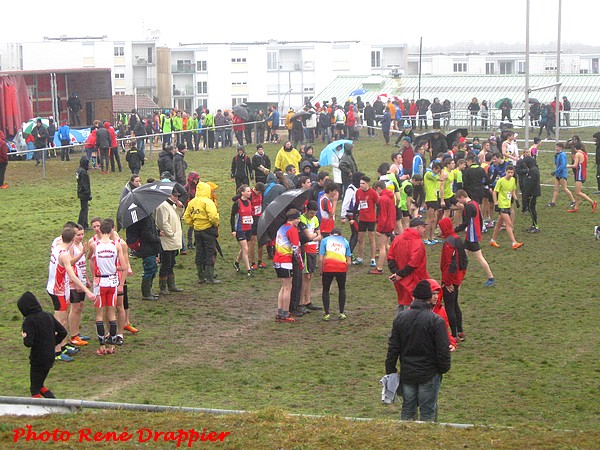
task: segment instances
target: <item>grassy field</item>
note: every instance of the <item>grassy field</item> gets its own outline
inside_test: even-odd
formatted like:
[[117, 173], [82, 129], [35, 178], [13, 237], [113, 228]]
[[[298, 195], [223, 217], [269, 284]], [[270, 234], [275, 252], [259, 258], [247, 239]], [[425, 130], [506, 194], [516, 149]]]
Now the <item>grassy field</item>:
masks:
[[[500, 427], [469, 430], [431, 429], [419, 434], [420, 426], [392, 424], [386, 420], [399, 418], [399, 405], [381, 405], [379, 379], [384, 373], [387, 338], [396, 307], [395, 290], [385, 277], [367, 275], [368, 267], [352, 267], [348, 283], [347, 320], [324, 323], [317, 312], [304, 317], [294, 324], [274, 323], [278, 285], [272, 269], [259, 270], [251, 280], [235, 274], [232, 264], [238, 246], [227, 230], [234, 184], [228, 178], [233, 149], [188, 152], [189, 170], [199, 171], [201, 179], [217, 182], [222, 224], [221, 244], [226, 258], [216, 263], [222, 285], [197, 286], [193, 252], [177, 257], [176, 278], [185, 292], [153, 302], [142, 302], [139, 287], [142, 261], [132, 259], [134, 275], [130, 280], [131, 317], [142, 332], [127, 338], [114, 357], [97, 357], [92, 348], [83, 350], [74, 363], [56, 363], [47, 383], [58, 397], [258, 411], [255, 415], [228, 417], [201, 417], [202, 427], [233, 432], [230, 447], [312, 448], [316, 447], [383, 448], [396, 437], [417, 447], [509, 446], [594, 448], [600, 441], [599, 351], [597, 269], [600, 259], [592, 228], [600, 221], [585, 204], [579, 214], [567, 214], [568, 199], [561, 193], [557, 208], [546, 208], [552, 189], [544, 186], [538, 204], [541, 233], [532, 236], [522, 230], [530, 225], [528, 216], [517, 215], [516, 235], [526, 246], [513, 252], [505, 235], [500, 236], [501, 249], [482, 248], [499, 283], [494, 288], [484, 288], [485, 274], [473, 260], [460, 294], [467, 339], [453, 355], [451, 371], [445, 376], [440, 395], [440, 421]], [[77, 220], [79, 207], [75, 183], [76, 156], [69, 164], [49, 159], [46, 179], [31, 161], [11, 162], [6, 173], [10, 188], [0, 192], [3, 213], [0, 219], [0, 323], [1, 395], [28, 396], [28, 353], [20, 338], [21, 317], [15, 303], [24, 290], [34, 291], [48, 312], [53, 308], [45, 291], [49, 244], [67, 220]], [[72, 430], [95, 424], [101, 432], [149, 423], [160, 430], [198, 426], [198, 419], [188, 415], [153, 415], [122, 413], [115, 429], [114, 413], [88, 413], [60, 418]], [[103, 175], [91, 170], [93, 198], [89, 215], [114, 216], [120, 192], [128, 179], [128, 173]], [[384, 146], [381, 138], [365, 139], [357, 141], [355, 155], [359, 168], [373, 177], [378, 164], [388, 160], [393, 148]], [[11, 430], [25, 423], [53, 429], [58, 419], [12, 419], [0, 428], [5, 443]], [[286, 418], [284, 412], [382, 419], [373, 423], [346, 422], [334, 417], [317, 420]], [[439, 279], [439, 245], [427, 248], [429, 274]], [[552, 153], [542, 152], [539, 163], [544, 183], [551, 183]], [[85, 306], [82, 333], [94, 335], [93, 311], [89, 304]], [[157, 177], [156, 152], [141, 173], [142, 177]], [[586, 191], [596, 190], [592, 157]], [[312, 298], [320, 304], [320, 279], [313, 281]], [[272, 162], [279, 147], [271, 144], [265, 146]], [[587, 141], [596, 129], [579, 133]], [[542, 150], [553, 151], [553, 143], [544, 143]]]

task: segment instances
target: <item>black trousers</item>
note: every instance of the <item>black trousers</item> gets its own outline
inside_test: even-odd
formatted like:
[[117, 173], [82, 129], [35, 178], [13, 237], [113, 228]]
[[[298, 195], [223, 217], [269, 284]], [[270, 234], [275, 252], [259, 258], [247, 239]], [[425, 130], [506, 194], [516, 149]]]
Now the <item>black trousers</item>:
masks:
[[463, 332], [462, 313], [458, 303], [459, 287], [458, 285], [453, 285], [454, 287], [453, 292], [449, 292], [444, 286], [443, 291], [443, 299], [449, 322], [452, 336], [457, 337], [458, 333]]
[[[0, 185], [4, 185], [5, 178], [5, 174], [8, 163], [3, 163], [1, 164], [0, 165]], [[599, 182], [600, 184], [600, 181]]]
[[174, 269], [176, 257], [179, 250], [167, 251], [162, 250], [161, 255], [161, 264], [159, 272], [159, 277], [164, 278], [174, 273]]
[[330, 293], [329, 293], [331, 285], [334, 279], [336, 279], [339, 293], [339, 312], [343, 313], [345, 308], [346, 296], [346, 287], [345, 289], [347, 273], [345, 272], [322, 272], [322, 298], [325, 314], [329, 314], [330, 310]]
[[80, 198], [80, 211], [78, 220], [78, 224], [79, 224], [85, 228], [83, 229], [89, 228], [88, 219], [89, 204], [89, 200], [85, 199], [85, 200]]
[[293, 263], [292, 280], [292, 287], [290, 301], [289, 311], [293, 312], [297, 310], [299, 306], [300, 302], [301, 293], [302, 287], [302, 271], [300, 268], [298, 263], [294, 259]]
[[218, 234], [218, 230], [216, 227], [212, 227], [205, 230], [195, 230], [194, 233], [196, 248], [195, 262], [197, 267], [210, 266], [214, 266], [216, 253], [216, 238]]
[[35, 395], [40, 394], [40, 391], [44, 384], [49, 372], [53, 365], [53, 362], [49, 365], [41, 365], [43, 366], [31, 365], [30, 368], [30, 391], [32, 396]]

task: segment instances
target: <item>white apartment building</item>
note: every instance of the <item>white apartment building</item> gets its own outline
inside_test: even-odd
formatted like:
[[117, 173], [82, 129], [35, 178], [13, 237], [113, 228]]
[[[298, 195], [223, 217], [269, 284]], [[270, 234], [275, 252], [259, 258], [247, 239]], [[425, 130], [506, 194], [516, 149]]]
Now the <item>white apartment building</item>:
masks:
[[301, 106], [338, 76], [354, 74], [389, 74], [393, 70], [403, 72], [407, 55], [405, 45], [374, 46], [356, 41], [336, 41], [332, 42], [306, 41], [285, 42], [269, 41], [270, 42], [185, 44], [170, 50], [173, 106], [189, 111], [201, 107], [210, 109], [229, 108], [239, 103], [254, 103], [277, 104], [281, 111]]

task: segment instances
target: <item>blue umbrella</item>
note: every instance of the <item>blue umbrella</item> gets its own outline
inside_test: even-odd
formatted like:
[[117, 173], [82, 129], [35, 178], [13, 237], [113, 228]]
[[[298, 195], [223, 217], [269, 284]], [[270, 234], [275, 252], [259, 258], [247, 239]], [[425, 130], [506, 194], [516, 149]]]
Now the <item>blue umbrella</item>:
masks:
[[366, 89], [360, 88], [355, 90], [350, 93], [350, 96], [357, 96], [362, 95], [368, 92]]
[[[90, 127], [85, 129], [70, 129], [70, 138], [71, 144], [84, 143], [91, 131]], [[59, 133], [57, 132], [54, 137], [54, 143], [57, 147], [61, 146], [59, 137]]]
[[[330, 143], [321, 151], [320, 155], [319, 164], [322, 166], [327, 166], [332, 164], [331, 160], [334, 154], [339, 158], [343, 155], [344, 151], [344, 144], [351, 144], [354, 142], [351, 140], [338, 140]], [[340, 150], [336, 150], [338, 146], [342, 146]]]

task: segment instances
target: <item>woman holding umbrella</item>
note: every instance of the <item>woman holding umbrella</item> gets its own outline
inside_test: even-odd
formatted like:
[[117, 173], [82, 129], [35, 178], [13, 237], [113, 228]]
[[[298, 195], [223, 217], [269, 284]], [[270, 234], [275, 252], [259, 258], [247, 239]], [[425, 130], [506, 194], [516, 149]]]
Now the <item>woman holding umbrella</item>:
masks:
[[252, 272], [248, 256], [249, 248], [249, 243], [252, 237], [253, 213], [253, 207], [251, 203], [252, 191], [248, 185], [244, 184], [238, 190], [238, 194], [232, 198], [233, 202], [230, 222], [232, 230], [232, 235], [238, 242], [240, 249], [234, 263], [234, 267], [239, 274], [240, 270], [240, 261], [243, 261], [247, 272], [247, 276], [252, 276]]

